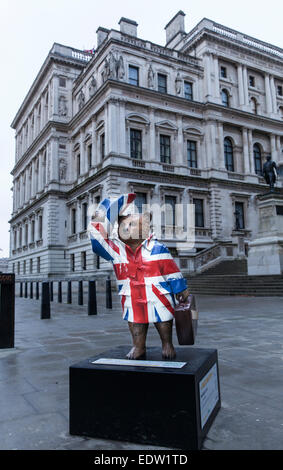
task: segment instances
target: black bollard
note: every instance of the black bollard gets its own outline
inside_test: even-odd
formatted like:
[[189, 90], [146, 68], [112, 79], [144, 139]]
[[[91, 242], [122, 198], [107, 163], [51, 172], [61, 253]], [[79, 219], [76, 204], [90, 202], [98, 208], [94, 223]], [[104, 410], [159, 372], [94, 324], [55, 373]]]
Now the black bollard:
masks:
[[61, 281], [58, 281], [58, 303], [62, 303], [62, 285]]
[[67, 303], [70, 304], [72, 303], [72, 289], [71, 282], [69, 279], [67, 287]]
[[20, 284], [20, 297], [23, 297], [23, 286], [21, 281]]
[[78, 282], [78, 305], [83, 305], [83, 281], [81, 280], [79, 281]]
[[33, 283], [34, 282], [30, 281], [30, 297], [32, 300], [33, 296]]
[[96, 282], [94, 279], [93, 281], [89, 281], [88, 294], [88, 315], [97, 315], [97, 308], [96, 289]]
[[41, 306], [41, 319], [50, 319], [50, 303], [49, 286], [49, 282], [42, 282], [42, 287]]
[[111, 281], [109, 277], [106, 281], [106, 308], [108, 309], [112, 309], [112, 298], [111, 285]]
[[53, 301], [53, 281], [50, 281], [50, 301]]
[[39, 299], [39, 283], [37, 280], [36, 285], [36, 299]]
[[27, 298], [28, 296], [28, 292], [27, 294], [28, 288], [27, 282], [25, 282], [25, 286], [24, 297]]

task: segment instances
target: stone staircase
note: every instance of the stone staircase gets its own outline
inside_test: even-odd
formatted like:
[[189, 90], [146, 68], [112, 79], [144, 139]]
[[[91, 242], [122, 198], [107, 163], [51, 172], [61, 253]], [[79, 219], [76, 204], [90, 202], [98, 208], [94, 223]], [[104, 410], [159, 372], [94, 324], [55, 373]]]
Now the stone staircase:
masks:
[[217, 264], [208, 268], [199, 275], [230, 275], [247, 274], [247, 260], [245, 259], [233, 259], [231, 260], [223, 260], [221, 261]]
[[208, 272], [192, 276], [186, 276], [190, 290], [194, 294], [219, 295], [234, 295], [257, 296], [283, 296], [283, 275], [273, 275], [249, 276], [246, 274], [213, 274]]

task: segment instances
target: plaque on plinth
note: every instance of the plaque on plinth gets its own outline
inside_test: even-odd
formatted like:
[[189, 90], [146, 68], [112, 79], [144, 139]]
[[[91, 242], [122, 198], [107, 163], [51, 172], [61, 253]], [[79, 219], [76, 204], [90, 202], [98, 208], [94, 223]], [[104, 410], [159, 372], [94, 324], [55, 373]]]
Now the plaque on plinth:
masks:
[[148, 346], [146, 361], [125, 359], [128, 349], [125, 345], [103, 353], [70, 366], [70, 434], [159, 446], [180, 449], [200, 449], [203, 441], [221, 405], [218, 366], [217, 350], [192, 347], [175, 347], [177, 355], [173, 361], [161, 360], [160, 348]]

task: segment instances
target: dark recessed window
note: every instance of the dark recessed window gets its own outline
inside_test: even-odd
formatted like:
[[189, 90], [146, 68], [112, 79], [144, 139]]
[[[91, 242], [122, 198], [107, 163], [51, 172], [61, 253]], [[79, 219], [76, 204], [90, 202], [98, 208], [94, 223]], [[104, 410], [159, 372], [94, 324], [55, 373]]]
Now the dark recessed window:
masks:
[[89, 170], [90, 169], [92, 165], [92, 144], [89, 144], [87, 148], [88, 165]]
[[257, 114], [257, 102], [256, 98], [252, 97], [250, 101], [251, 101], [251, 108], [253, 113], [256, 114]]
[[76, 209], [74, 208], [72, 209], [71, 226], [72, 234], [75, 234], [76, 232]]
[[170, 140], [170, 136], [162, 135], [160, 135], [160, 160], [162, 163], [166, 163], [170, 164], [171, 162], [171, 155]]
[[139, 213], [142, 213], [143, 211], [143, 205], [145, 205], [147, 204], [147, 200], [146, 193], [138, 192], [134, 193], [136, 194], [135, 205], [137, 206]]
[[62, 87], [66, 87], [66, 79], [63, 77], [59, 77], [59, 86]]
[[84, 252], [81, 252], [81, 266], [82, 270], [86, 270], [86, 251], [82, 251]]
[[163, 74], [158, 74], [158, 91], [163, 93], [167, 93], [167, 76]]
[[224, 147], [225, 165], [227, 170], [232, 172], [234, 171], [233, 152], [233, 145], [231, 139], [228, 137], [227, 136], [224, 140]]
[[130, 65], [129, 68], [129, 83], [138, 86], [139, 84], [139, 69], [136, 67]]
[[169, 196], [165, 196], [165, 225], [168, 226], [168, 225], [171, 226], [175, 227], [175, 222], [176, 224], [175, 217], [175, 210], [176, 200], [176, 196], [172, 196], [168, 195]]
[[189, 100], [193, 100], [193, 87], [192, 83], [185, 81], [184, 84], [184, 97]]
[[131, 158], [140, 159], [142, 159], [142, 134], [141, 130], [131, 129], [130, 130], [130, 146]]
[[249, 86], [254, 87], [255, 85], [255, 77], [250, 75], [249, 78]]
[[228, 93], [226, 89], [223, 89], [221, 93], [222, 104], [227, 107], [229, 107], [229, 97]]
[[255, 172], [257, 175], [262, 176], [262, 162], [261, 151], [260, 146], [256, 143], [255, 145], [254, 143], [253, 150], [254, 162]]
[[101, 159], [104, 159], [105, 157], [105, 133], [103, 133], [102, 135], [101, 133], [100, 140], [100, 147]]
[[244, 229], [245, 225], [244, 224], [244, 203], [242, 202], [235, 202], [235, 230]]
[[283, 89], [282, 85], [278, 85], [277, 88], [277, 93], [280, 97], [281, 96], [283, 95]]
[[188, 166], [193, 168], [197, 168], [197, 153], [196, 142], [194, 141], [187, 140], [187, 152]]
[[75, 255], [73, 252], [70, 256], [71, 266], [71, 271], [75, 271]]
[[220, 69], [220, 77], [223, 78], [227, 78], [227, 71], [226, 67], [221, 66]]
[[80, 170], [81, 172], [80, 165], [80, 154], [78, 154], [77, 157], [77, 177], [81, 176], [80, 175]]
[[88, 221], [87, 216], [87, 203], [83, 203], [82, 206], [82, 229], [85, 230], [87, 229], [87, 219]]
[[198, 227], [204, 227], [204, 212], [203, 203], [203, 199], [193, 199], [193, 203], [195, 206], [195, 226]]

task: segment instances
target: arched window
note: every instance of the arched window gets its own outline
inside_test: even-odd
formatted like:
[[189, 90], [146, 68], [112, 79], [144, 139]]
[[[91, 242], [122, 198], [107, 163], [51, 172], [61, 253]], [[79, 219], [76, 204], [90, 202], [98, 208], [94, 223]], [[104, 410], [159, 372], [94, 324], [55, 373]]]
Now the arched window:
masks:
[[255, 172], [256, 174], [261, 176], [262, 174], [262, 164], [261, 151], [260, 147], [256, 142], [253, 147], [254, 162]]
[[230, 171], [234, 171], [233, 151], [233, 145], [231, 140], [229, 137], [225, 137], [224, 142], [224, 147], [225, 165], [227, 170]]
[[258, 104], [256, 98], [252, 97], [250, 101], [251, 103], [251, 108], [253, 113], [256, 114], [257, 114]]
[[227, 90], [225, 89], [223, 89], [221, 93], [222, 104], [227, 107], [229, 106], [229, 95]]

